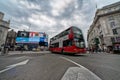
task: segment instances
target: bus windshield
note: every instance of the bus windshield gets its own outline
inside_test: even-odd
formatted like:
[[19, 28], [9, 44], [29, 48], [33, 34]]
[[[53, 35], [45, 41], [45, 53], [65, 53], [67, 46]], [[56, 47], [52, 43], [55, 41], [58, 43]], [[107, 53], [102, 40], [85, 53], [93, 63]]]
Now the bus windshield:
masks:
[[80, 48], [85, 48], [85, 44], [84, 40], [82, 40], [78, 38], [74, 38], [75, 43], [75, 47], [76, 46]]
[[77, 34], [82, 35], [82, 34], [81, 30], [75, 27], [73, 29], [73, 33]]
[[74, 37], [75, 46], [79, 47], [80, 48], [84, 48], [85, 46], [85, 44], [82, 32], [79, 28], [73, 27], [73, 31]]

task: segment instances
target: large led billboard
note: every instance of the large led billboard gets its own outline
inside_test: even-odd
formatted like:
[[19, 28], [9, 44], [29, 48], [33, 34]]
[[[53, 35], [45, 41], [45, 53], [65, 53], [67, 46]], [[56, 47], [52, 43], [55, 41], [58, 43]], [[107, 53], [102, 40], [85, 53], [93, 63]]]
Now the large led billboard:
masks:
[[40, 36], [39, 32], [29, 32], [29, 42], [32, 43], [36, 42], [40, 42], [40, 38], [39, 34]]
[[18, 31], [16, 41], [16, 43], [28, 43], [29, 41], [29, 32], [22, 31]]
[[48, 42], [48, 37], [45, 33], [41, 32], [30, 32], [22, 31], [18, 31], [17, 38], [16, 39], [16, 43], [37, 43], [44, 42]]

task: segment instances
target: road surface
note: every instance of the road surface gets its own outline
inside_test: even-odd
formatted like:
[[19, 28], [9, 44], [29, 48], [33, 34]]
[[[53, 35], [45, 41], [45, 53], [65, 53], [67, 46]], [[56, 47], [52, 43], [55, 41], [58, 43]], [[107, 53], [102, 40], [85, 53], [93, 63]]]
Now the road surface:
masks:
[[13, 54], [6, 55], [4, 56], [0, 56], [0, 80], [119, 80], [120, 78], [120, 55], [116, 54], [98, 53], [90, 54], [72, 55], [54, 54], [51, 53], [46, 51], [45, 53], [44, 51], [42, 52], [33, 53], [31, 52], [23, 53], [13, 52]]

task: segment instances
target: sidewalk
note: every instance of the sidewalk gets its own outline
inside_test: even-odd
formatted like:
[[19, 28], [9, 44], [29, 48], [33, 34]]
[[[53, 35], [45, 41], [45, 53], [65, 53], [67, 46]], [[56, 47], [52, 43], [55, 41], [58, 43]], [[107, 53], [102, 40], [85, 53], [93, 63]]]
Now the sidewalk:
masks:
[[[20, 54], [28, 54], [41, 53], [50, 53], [50, 51], [22, 51], [24, 52], [18, 51], [9, 51], [9, 53], [5, 55], [9, 55]], [[0, 57], [1, 55], [1, 50], [0, 52]]]
[[87, 50], [87, 54], [112, 54], [114, 53], [102, 52], [88, 52]]

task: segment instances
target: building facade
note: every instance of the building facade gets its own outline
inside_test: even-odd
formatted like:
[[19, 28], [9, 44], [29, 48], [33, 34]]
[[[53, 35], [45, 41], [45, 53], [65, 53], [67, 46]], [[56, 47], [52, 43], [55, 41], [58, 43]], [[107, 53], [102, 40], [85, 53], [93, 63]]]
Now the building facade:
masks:
[[12, 29], [13, 30], [9, 31], [8, 32], [6, 40], [6, 43], [9, 47], [10, 50], [14, 50], [15, 45], [16, 41], [16, 32]]
[[88, 32], [87, 38], [88, 42], [88, 47], [92, 49], [98, 49], [105, 50], [103, 49], [112, 50], [120, 50], [120, 2], [119, 2], [109, 5], [97, 10], [92, 24], [89, 29]]
[[1, 45], [5, 44], [6, 38], [8, 31], [10, 23], [10, 21], [5, 21], [3, 20], [4, 14], [5, 13], [0, 12], [0, 48], [1, 46]]

